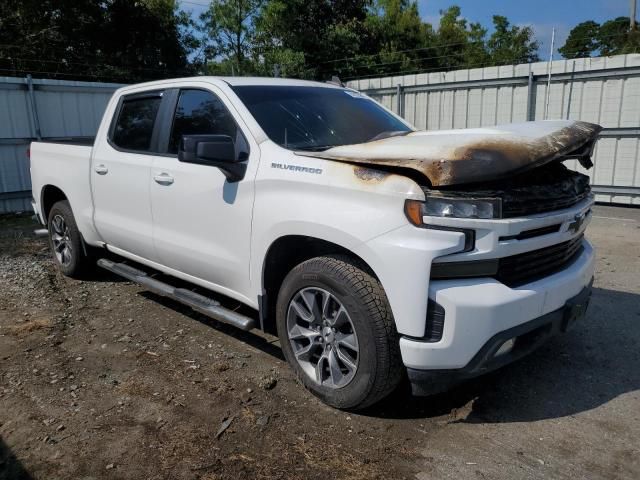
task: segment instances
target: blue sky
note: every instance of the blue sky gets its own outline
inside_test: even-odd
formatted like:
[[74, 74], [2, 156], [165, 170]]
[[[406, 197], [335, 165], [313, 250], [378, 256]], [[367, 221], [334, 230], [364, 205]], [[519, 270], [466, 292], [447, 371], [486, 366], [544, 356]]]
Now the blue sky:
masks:
[[[420, 14], [425, 21], [437, 25], [440, 11], [452, 5], [461, 6], [462, 16], [470, 21], [479, 22], [483, 25], [490, 28], [492, 24], [492, 16], [496, 14], [504, 15], [514, 24], [532, 26], [540, 45], [540, 55], [543, 60], [548, 58], [552, 28], [556, 27], [556, 50], [553, 57], [558, 58], [557, 47], [562, 46], [571, 28], [582, 21], [591, 20], [600, 22], [620, 16], [629, 16], [629, 0], [418, 0]], [[196, 16], [205, 10], [208, 0], [181, 0], [182, 8]]]
[[552, 29], [556, 27], [556, 51], [553, 57], [558, 58], [557, 47], [562, 46], [571, 28], [581, 22], [588, 20], [594, 20], [599, 23], [616, 17], [629, 15], [629, 0], [459, 0], [455, 1], [447, 0], [418, 0], [420, 15], [424, 20], [437, 25], [440, 11], [454, 4], [460, 6], [463, 17], [471, 21], [478, 22], [487, 27], [492, 26], [492, 15], [499, 14], [505, 16], [513, 23], [519, 25], [529, 25], [533, 27], [540, 46], [540, 55], [543, 59], [547, 59], [549, 55], [550, 42]]

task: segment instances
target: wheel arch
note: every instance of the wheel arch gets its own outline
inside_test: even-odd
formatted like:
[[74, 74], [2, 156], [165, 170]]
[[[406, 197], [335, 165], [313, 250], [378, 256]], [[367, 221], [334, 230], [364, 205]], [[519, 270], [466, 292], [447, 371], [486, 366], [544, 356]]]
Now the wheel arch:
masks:
[[360, 267], [377, 279], [377, 275], [365, 260], [349, 249], [336, 243], [316, 237], [304, 235], [286, 235], [278, 238], [271, 243], [264, 258], [262, 269], [262, 296], [260, 300], [260, 320], [262, 329], [270, 333], [275, 333], [276, 329], [275, 318], [275, 313], [278, 293], [286, 275], [297, 265], [312, 258], [320, 256], [334, 254], [347, 256], [355, 260]]
[[64, 200], [68, 200], [67, 195], [59, 188], [54, 185], [48, 184], [42, 188], [41, 193], [40, 202], [41, 208], [41, 212], [43, 217], [43, 221], [47, 224], [50, 211], [54, 204], [60, 201]]

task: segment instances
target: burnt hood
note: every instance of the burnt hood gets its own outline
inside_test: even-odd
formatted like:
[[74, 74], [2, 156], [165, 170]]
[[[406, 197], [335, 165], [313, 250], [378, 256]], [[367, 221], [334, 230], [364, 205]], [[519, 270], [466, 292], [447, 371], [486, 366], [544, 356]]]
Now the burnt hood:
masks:
[[558, 160], [577, 158], [586, 169], [592, 166], [590, 158], [594, 143], [602, 127], [595, 124], [578, 121], [550, 120], [503, 125], [487, 128], [483, 128], [437, 131], [416, 131], [403, 136], [397, 136], [365, 143], [333, 147], [321, 152], [295, 151], [297, 155], [308, 156], [344, 162], [389, 168], [410, 169], [423, 174], [434, 187], [480, 182], [510, 176]]

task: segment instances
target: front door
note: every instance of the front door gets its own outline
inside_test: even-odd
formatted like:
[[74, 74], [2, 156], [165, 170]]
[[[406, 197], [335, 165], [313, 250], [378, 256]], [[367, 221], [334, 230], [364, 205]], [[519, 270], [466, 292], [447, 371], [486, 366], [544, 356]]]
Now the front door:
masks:
[[[249, 291], [249, 264], [251, 227], [254, 192], [254, 180], [258, 159], [258, 148], [250, 149], [247, 140], [230, 111], [217, 94], [207, 89], [186, 88], [174, 93], [176, 106], [171, 124], [166, 156], [155, 156], [152, 167], [151, 198], [153, 217], [153, 236], [160, 263], [181, 272], [213, 284], [218, 291], [238, 297], [234, 293]], [[180, 162], [177, 157], [181, 136], [191, 134], [216, 134], [229, 135], [235, 141], [236, 151], [248, 155], [248, 166], [245, 178], [237, 182], [229, 182], [222, 171], [217, 167]]]

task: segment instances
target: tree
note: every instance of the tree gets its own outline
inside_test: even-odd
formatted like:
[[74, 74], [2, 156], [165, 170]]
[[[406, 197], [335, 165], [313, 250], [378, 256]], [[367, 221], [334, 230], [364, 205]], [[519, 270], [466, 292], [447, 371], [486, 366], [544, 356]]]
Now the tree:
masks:
[[[42, 74], [56, 73], [61, 79], [81, 71], [91, 72], [94, 64], [100, 64], [103, 60], [100, 54], [94, 54], [100, 42], [100, 32], [95, 29], [95, 25], [104, 22], [104, 11], [96, 3], [89, 0], [61, 0], [57, 2], [52, 1], [22, 0], [5, 0], [0, 3], [0, 68], [3, 74], [13, 73], [21, 75], [31, 72]], [[92, 59], [88, 53], [97, 57]]]
[[445, 10], [440, 12], [441, 16], [437, 33], [437, 53], [438, 65], [444, 69], [482, 67], [489, 61], [489, 54], [486, 47], [486, 38], [487, 30], [477, 23], [468, 24], [467, 20], [461, 17], [461, 8], [454, 5]]
[[240, 75], [246, 70], [251, 71], [250, 59], [254, 33], [254, 19], [261, 5], [261, 0], [212, 0], [209, 8], [201, 17], [206, 35], [205, 42], [207, 42], [206, 53], [207, 58], [218, 58], [217, 66], [223, 68], [209, 67], [209, 71], [221, 70], [225, 73], [234, 73]]
[[597, 38], [599, 54], [603, 56], [610, 56], [625, 53], [629, 53], [629, 27], [630, 19], [627, 17], [619, 17], [612, 20], [608, 20], [601, 25], [597, 33]]
[[3, 0], [0, 4], [0, 70], [4, 74], [22, 75], [29, 73], [39, 76], [67, 79], [79, 78], [97, 80], [134, 81], [182, 75], [190, 71], [188, 56], [198, 43], [191, 30], [191, 19], [177, 8], [175, 0], [108, 0], [100, 2], [93, 0]]
[[563, 57], [568, 59], [586, 57], [590, 57], [599, 47], [599, 43], [597, 39], [600, 29], [600, 25], [594, 21], [585, 21], [575, 26], [569, 33], [564, 45], [558, 49], [559, 53], [563, 55]]
[[428, 52], [429, 37], [432, 36], [432, 28], [420, 19], [417, 4], [414, 0], [377, 0], [368, 13], [364, 26], [369, 33], [369, 40], [364, 49], [369, 54], [362, 57], [355, 66], [354, 73], [365, 71], [368, 74], [382, 74], [424, 68], [429, 65], [424, 63], [424, 59], [433, 56], [433, 52]]
[[[303, 72], [306, 77], [325, 78], [338, 62], [333, 62], [338, 57], [351, 57], [359, 53], [368, 36], [363, 27], [363, 21], [366, 15], [367, 0], [268, 0], [256, 17], [256, 55], [259, 62], [264, 63], [272, 61], [277, 57], [294, 61], [296, 70]], [[286, 56], [275, 54], [279, 50], [288, 51]], [[301, 54], [304, 58], [304, 66], [300, 65]]]
[[489, 38], [487, 42], [487, 46], [491, 59], [492, 65], [499, 65], [523, 63], [535, 62], [539, 60], [537, 52], [538, 48], [538, 44], [534, 36], [532, 28], [528, 26], [520, 27], [511, 24], [506, 17], [498, 15], [493, 16], [494, 31]]
[[640, 33], [636, 30], [630, 30], [629, 17], [619, 17], [614, 19], [606, 21], [600, 25], [593, 21], [587, 21], [579, 24], [571, 30], [566, 42], [558, 51], [566, 58], [572, 58], [589, 57], [593, 55], [607, 56], [640, 52]]
[[110, 0], [106, 5], [106, 21], [102, 28], [103, 34], [100, 44], [109, 65], [107, 70], [133, 81], [189, 75], [193, 71], [188, 60], [188, 55], [198, 44], [189, 28], [193, 26], [193, 22], [187, 14], [178, 10], [175, 0], [141, 0], [133, 2], [129, 0]]

